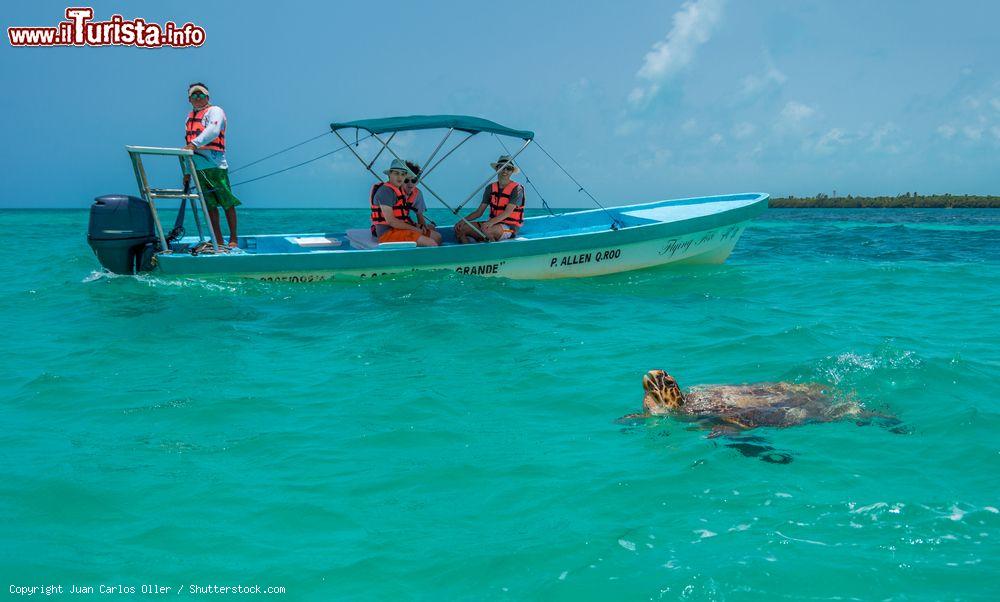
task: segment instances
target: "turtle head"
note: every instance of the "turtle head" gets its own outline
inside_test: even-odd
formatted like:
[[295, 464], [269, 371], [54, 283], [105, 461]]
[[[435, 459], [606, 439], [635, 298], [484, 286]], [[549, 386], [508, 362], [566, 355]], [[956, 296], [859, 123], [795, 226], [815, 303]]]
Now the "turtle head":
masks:
[[644, 411], [650, 414], [664, 414], [679, 409], [684, 403], [683, 395], [675, 379], [663, 370], [651, 370], [644, 375], [643, 380], [644, 392], [643, 407]]

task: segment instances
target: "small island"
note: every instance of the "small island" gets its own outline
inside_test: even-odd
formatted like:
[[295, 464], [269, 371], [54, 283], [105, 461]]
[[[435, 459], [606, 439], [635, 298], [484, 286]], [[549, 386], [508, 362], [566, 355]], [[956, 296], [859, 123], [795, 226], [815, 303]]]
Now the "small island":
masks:
[[1000, 208], [1000, 196], [936, 194], [932, 195], [920, 195], [915, 192], [908, 192], [893, 196], [832, 196], [822, 193], [812, 197], [772, 197], [769, 201], [769, 207], [774, 208]]

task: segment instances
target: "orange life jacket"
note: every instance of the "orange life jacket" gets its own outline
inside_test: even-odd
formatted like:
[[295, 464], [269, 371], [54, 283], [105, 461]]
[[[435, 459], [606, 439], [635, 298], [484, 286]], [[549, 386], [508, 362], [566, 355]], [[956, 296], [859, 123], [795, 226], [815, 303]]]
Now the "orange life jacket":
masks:
[[[186, 144], [190, 144], [205, 130], [202, 120], [205, 114], [211, 107], [211, 104], [197, 111], [190, 111], [187, 118], [185, 139]], [[198, 148], [224, 152], [225, 150], [225, 134], [226, 124], [224, 122], [217, 138], [211, 141], [207, 145]]]
[[398, 188], [388, 182], [378, 182], [372, 186], [370, 193], [371, 219], [372, 224], [371, 231], [373, 236], [377, 236], [377, 232], [376, 225], [382, 224], [386, 224], [386, 220], [382, 213], [381, 206], [375, 202], [375, 196], [378, 190], [384, 186], [388, 187], [394, 194], [396, 198], [392, 207], [393, 216], [397, 219], [404, 221], [412, 225], [416, 225], [410, 217], [410, 211], [413, 209], [412, 200], [416, 194], [407, 197], [400, 188]]
[[[511, 201], [511, 197], [520, 184], [512, 179], [509, 184], [500, 190], [498, 182], [492, 183], [490, 190], [490, 220], [503, 213]], [[514, 228], [520, 228], [523, 223], [524, 204], [516, 205], [512, 213], [501, 222]]]
[[410, 192], [406, 195], [406, 200], [411, 209], [415, 206], [415, 201], [417, 196], [420, 192], [418, 188], [415, 185]]

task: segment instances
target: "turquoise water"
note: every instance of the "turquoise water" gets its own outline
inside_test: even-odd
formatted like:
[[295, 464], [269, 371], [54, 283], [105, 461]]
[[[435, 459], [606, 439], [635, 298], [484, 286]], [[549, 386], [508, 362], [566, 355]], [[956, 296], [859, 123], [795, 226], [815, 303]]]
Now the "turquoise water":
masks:
[[[747, 230], [725, 266], [647, 271], [586, 280], [527, 282], [419, 273], [375, 282], [300, 284], [101, 277], [84, 239], [85, 211], [0, 212], [7, 250], [0, 255], [0, 327], [8, 337], [0, 374], [3, 426], [0, 432], [0, 578], [4, 586], [121, 584], [141, 591], [142, 584], [283, 586], [288, 600], [350, 599], [995, 600], [1000, 554], [1000, 308], [1000, 213], [987, 210], [770, 210]], [[772, 380], [822, 381], [856, 393], [868, 407], [899, 415], [911, 434], [841, 422], [755, 432], [791, 463], [764, 462], [668, 418], [633, 425], [615, 420], [641, 407], [641, 375], [650, 368], [665, 368], [684, 385]], [[308, 231], [366, 220], [363, 211], [243, 211], [244, 231]]]

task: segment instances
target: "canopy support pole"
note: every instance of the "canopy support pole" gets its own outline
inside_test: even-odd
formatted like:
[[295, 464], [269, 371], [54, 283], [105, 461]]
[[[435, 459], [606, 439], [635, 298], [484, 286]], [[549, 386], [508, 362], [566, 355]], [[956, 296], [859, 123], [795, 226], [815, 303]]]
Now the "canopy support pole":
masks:
[[[548, 211], [551, 216], [555, 217], [556, 215], [546, 201], [540, 192], [531, 180], [529, 176], [522, 166], [521, 168], [521, 172], [527, 182], [538, 196], [541, 201], [544, 208]], [[493, 134], [504, 151], [505, 154], [510, 155], [510, 152], [500, 137]]]
[[[382, 153], [384, 149], [384, 148], [379, 150], [379, 151], [367, 165], [369, 169], [373, 166], [378, 159]], [[392, 140], [398, 132], [393, 132], [386, 143], [393, 141]]]
[[456, 150], [475, 135], [475, 132], [471, 133], [464, 139], [457, 144], [443, 156], [433, 165], [423, 171], [422, 176], [426, 176], [431, 172]]
[[[450, 128], [444, 137], [431, 154], [423, 164], [425, 166], [429, 166], [430, 163], [454, 131], [454, 128]], [[418, 182], [420, 181], [422, 176], [418, 174]]]
[[354, 149], [349, 142], [345, 141], [338, 130], [334, 130], [334, 134], [346, 145], [357, 158], [361, 163], [377, 180], [381, 182], [382, 178], [374, 171], [371, 168], [368, 164]]
[[583, 192], [611, 219], [612, 223], [611, 230], [617, 230], [621, 227], [627, 227], [626, 224], [616, 217], [602, 204], [581, 184], [550, 154], [537, 142], [536, 145], [544, 154], [578, 186], [578, 192]]
[[[435, 192], [423, 181], [424, 188], [429, 192], [440, 202], [454, 214], [457, 215], [457, 210], [452, 208]], [[401, 161], [404, 161], [393, 149], [376, 134], [373, 131], [372, 135], [375, 139], [382, 143], [384, 148], [390, 152], [393, 156]], [[460, 219], [472, 228], [474, 232], [485, 239], [487, 238], [484, 233], [479, 230], [473, 223], [462, 217]]]
[[[443, 205], [457, 215], [457, 213], [434, 191], [424, 183], [422, 183], [425, 189], [429, 192]], [[481, 236], [485, 239], [487, 238], [483, 232], [472, 222], [471, 222], [464, 217], [459, 217], [460, 221], [465, 222], [477, 235]]]

